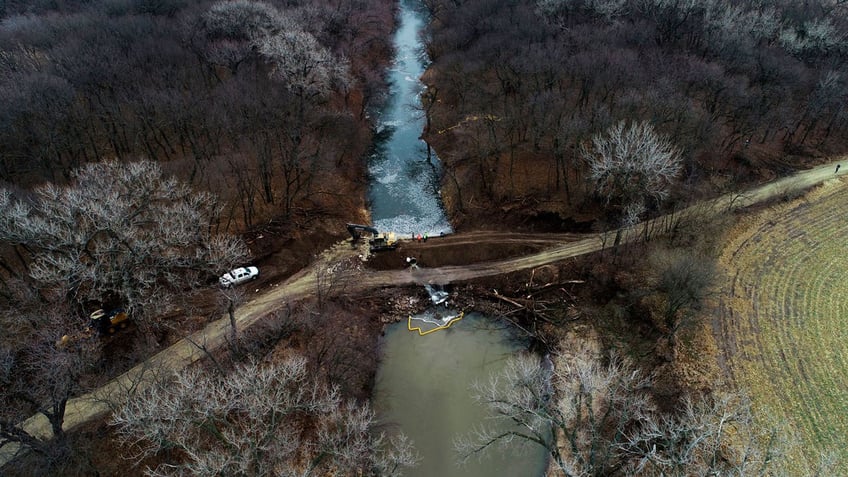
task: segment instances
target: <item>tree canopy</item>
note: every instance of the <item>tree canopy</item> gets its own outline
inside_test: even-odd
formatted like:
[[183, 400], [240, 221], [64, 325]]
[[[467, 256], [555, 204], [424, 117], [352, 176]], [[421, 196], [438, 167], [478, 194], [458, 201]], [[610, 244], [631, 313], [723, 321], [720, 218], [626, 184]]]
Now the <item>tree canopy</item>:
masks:
[[414, 465], [416, 459], [408, 441], [401, 436], [389, 439], [375, 429], [374, 412], [367, 406], [344, 400], [335, 389], [322, 386], [309, 371], [304, 358], [293, 357], [284, 361], [262, 365], [253, 362], [238, 366], [226, 375], [217, 376], [208, 372], [187, 370], [177, 373], [173, 380], [132, 398], [112, 419], [128, 449], [138, 449], [137, 459], [151, 456], [162, 450], [179, 450], [184, 457], [180, 462], [170, 461], [145, 470], [148, 475], [202, 475], [301, 476], [322, 475], [390, 477], [402, 475], [403, 468]]
[[208, 193], [194, 191], [184, 183], [164, 174], [157, 164], [147, 161], [124, 163], [110, 162], [88, 164], [73, 172], [71, 182], [64, 186], [47, 184], [36, 187], [28, 194], [15, 194], [9, 189], [0, 189], [0, 241], [16, 248], [29, 275], [19, 277], [52, 301], [67, 303], [86, 319], [91, 307], [118, 306], [125, 308], [141, 324], [153, 324], [168, 307], [176, 293], [213, 283], [215, 277], [245, 260], [249, 254], [246, 245], [238, 238], [214, 232], [219, 206], [214, 196]]

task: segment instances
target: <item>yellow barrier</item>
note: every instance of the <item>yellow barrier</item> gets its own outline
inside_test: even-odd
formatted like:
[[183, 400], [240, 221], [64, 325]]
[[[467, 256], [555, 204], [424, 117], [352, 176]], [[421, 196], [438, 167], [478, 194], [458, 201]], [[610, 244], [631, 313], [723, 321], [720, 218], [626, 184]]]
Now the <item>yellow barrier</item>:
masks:
[[422, 331], [421, 327], [412, 327], [412, 321], [413, 317], [410, 315], [408, 319], [408, 331], [417, 331], [421, 337], [422, 336], [440, 330], [448, 328], [454, 323], [462, 319], [464, 315], [464, 312], [460, 312], [460, 314], [455, 317], [451, 318], [448, 322], [442, 325], [426, 331]]

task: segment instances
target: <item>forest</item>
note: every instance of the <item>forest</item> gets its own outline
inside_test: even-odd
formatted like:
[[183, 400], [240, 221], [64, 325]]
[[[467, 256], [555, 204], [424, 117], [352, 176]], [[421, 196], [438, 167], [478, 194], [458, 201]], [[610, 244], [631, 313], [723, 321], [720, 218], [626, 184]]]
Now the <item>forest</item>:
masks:
[[[682, 153], [682, 174], [664, 207], [671, 208], [690, 200], [738, 189], [740, 185], [774, 177], [843, 149], [848, 117], [846, 113], [846, 5], [841, 1], [723, 0], [693, 1], [641, 0], [438, 1], [426, 1], [433, 20], [426, 45], [433, 64], [425, 79], [428, 122], [427, 138], [447, 165], [444, 194], [457, 223], [484, 224], [486, 215], [497, 209], [511, 223], [554, 229], [565, 226], [589, 228], [599, 215], [615, 226], [623, 217], [622, 204], [602, 211], [583, 151], [594, 135], [621, 121], [648, 121]], [[655, 212], [661, 207], [655, 200], [645, 206]]]
[[363, 176], [360, 160], [371, 139], [366, 109], [379, 101], [383, 68], [392, 49], [387, 34], [393, 22], [391, 5], [357, 1], [260, 3], [251, 2], [119, 1], [5, 2], [0, 9], [4, 24], [0, 33], [0, 91], [3, 106], [0, 119], [0, 182], [25, 186], [46, 180], [66, 181], [72, 170], [84, 164], [105, 159], [129, 160], [143, 158], [159, 161], [166, 170], [201, 188], [219, 191], [224, 205], [223, 226], [249, 227], [266, 220], [317, 207], [329, 208], [357, 200], [346, 195]]
[[[345, 222], [367, 222], [368, 157], [379, 133], [374, 115], [385, 102], [399, 5], [391, 0], [0, 0], [0, 327], [0, 428], [0, 444], [13, 443], [25, 451], [1, 471], [10, 475], [399, 475], [417, 462], [413, 443], [382, 428], [370, 403], [385, 314], [404, 316], [416, 310], [385, 289], [350, 298], [332, 271], [362, 271], [361, 255], [331, 267], [320, 253], [344, 237]], [[473, 389], [497, 417], [529, 428], [524, 440], [544, 447], [551, 475], [722, 475], [772, 471], [782, 449], [755, 425], [751, 402], [738, 394], [720, 395], [699, 372], [704, 355], [691, 344], [719, 274], [715, 255], [727, 222], [675, 222], [668, 240], [645, 233], [643, 242], [621, 242], [621, 228], [820, 163], [845, 150], [848, 133], [848, 1], [833, 0], [421, 0], [430, 23], [421, 34], [428, 65], [421, 94], [425, 140], [443, 163], [442, 200], [456, 235], [488, 231], [598, 233], [605, 248], [592, 256], [460, 285], [467, 307], [480, 307], [529, 329], [546, 362], [532, 352], [510, 362], [503, 375]], [[109, 416], [70, 432], [64, 429], [68, 403], [217, 319], [226, 321], [220, 350], [195, 342], [203, 363], [171, 374], [151, 367], [127, 400], [103, 402]], [[250, 290], [217, 288], [217, 276], [249, 261], [262, 263], [261, 286], [272, 288], [310, 264], [317, 264], [309, 301], [283, 304], [250, 329], [237, 326], [236, 314], [251, 306]], [[96, 309], [114, 309], [133, 317], [128, 334], [92, 340], [87, 319]], [[505, 437], [482, 427], [456, 443], [466, 459]], [[54, 438], [44, 441], [20, 424], [33, 415], [42, 415]], [[493, 256], [499, 249], [469, 251], [470, 247], [443, 254], [447, 262]]]
[[[384, 70], [391, 57], [395, 8], [391, 1], [185, 1], [181, 0], [11, 1], [0, 1], [0, 277], [0, 395], [6, 404], [0, 414], [0, 443], [16, 442], [31, 453], [2, 471], [24, 475], [88, 475], [119, 472], [138, 451], [130, 434], [122, 451], [95, 449], [120, 440], [107, 429], [79, 435], [63, 431], [68, 400], [100, 385], [179, 338], [245, 301], [244, 291], [215, 292], [217, 277], [230, 268], [275, 254], [280, 257], [262, 272], [269, 279], [292, 273], [343, 232], [345, 220], [364, 219], [365, 156], [372, 145], [371, 111], [380, 106], [385, 90]], [[373, 465], [379, 438], [370, 434], [373, 413], [350, 399], [364, 395], [370, 373], [356, 378], [357, 366], [374, 366], [373, 342], [359, 348], [364, 356], [342, 360], [340, 351], [319, 346], [272, 369], [245, 368], [246, 376], [264, 372], [269, 386], [289, 389], [293, 405], [290, 417], [269, 432], [295, 424], [326, 431], [278, 453], [280, 461], [260, 463], [280, 472], [284, 465], [299, 465], [307, 450], [322, 444], [334, 455], [314, 464], [315, 473], [344, 461], [351, 468]], [[300, 322], [283, 310], [261, 330], [232, 336], [245, 345], [229, 358], [212, 357], [224, 369], [268, 352], [266, 341], [288, 335], [297, 320], [300, 339], [321, 334], [323, 320]], [[119, 308], [131, 317], [129, 329], [111, 340], [92, 336], [87, 321], [94, 310]], [[45, 442], [17, 426], [33, 413], [46, 416], [55, 439]], [[345, 383], [334, 378], [342, 365], [347, 370]], [[220, 415], [227, 417], [232, 403], [225, 399]], [[315, 394], [298, 396], [309, 382]], [[221, 384], [219, 399], [227, 396], [226, 384]]]

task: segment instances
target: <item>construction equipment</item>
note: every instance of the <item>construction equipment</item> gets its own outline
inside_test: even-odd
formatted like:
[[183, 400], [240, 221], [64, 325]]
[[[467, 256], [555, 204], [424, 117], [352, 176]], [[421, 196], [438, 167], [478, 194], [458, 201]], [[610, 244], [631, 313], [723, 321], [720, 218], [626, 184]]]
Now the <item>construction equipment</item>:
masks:
[[370, 233], [374, 236], [379, 235], [379, 231], [375, 228], [367, 225], [352, 224], [348, 223], [346, 226], [353, 239], [353, 242], [357, 242], [361, 237], [361, 233], [366, 232]]
[[389, 250], [395, 250], [398, 246], [398, 241], [395, 232], [389, 232], [387, 233], [383, 233], [374, 238], [369, 241], [369, 248], [371, 252], [375, 252]]
[[367, 225], [351, 224], [346, 224], [347, 228], [352, 237], [353, 244], [360, 240], [363, 232], [371, 233], [373, 238], [369, 240], [369, 248], [371, 252], [376, 252], [390, 250], [395, 250], [398, 246], [398, 241], [395, 232], [387, 232], [381, 233], [375, 228]]
[[123, 329], [127, 327], [129, 317], [125, 310], [117, 308], [107, 312], [103, 309], [99, 309], [90, 314], [90, 328], [97, 331], [102, 334], [113, 334], [119, 329]]
[[120, 329], [125, 329], [129, 323], [129, 317], [125, 310], [117, 308], [107, 312], [103, 309], [99, 309], [90, 314], [88, 326], [82, 331], [68, 335], [63, 335], [56, 343], [57, 348], [64, 348], [73, 343], [79, 344], [93, 336], [95, 332], [101, 335], [111, 335]]

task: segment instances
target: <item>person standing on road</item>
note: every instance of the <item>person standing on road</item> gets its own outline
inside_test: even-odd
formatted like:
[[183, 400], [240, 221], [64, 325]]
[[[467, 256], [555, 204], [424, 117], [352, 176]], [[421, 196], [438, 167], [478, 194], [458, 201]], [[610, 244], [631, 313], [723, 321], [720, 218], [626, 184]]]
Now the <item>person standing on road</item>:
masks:
[[837, 164], [836, 168], [835, 173], [838, 173], [841, 166], [841, 164]]

